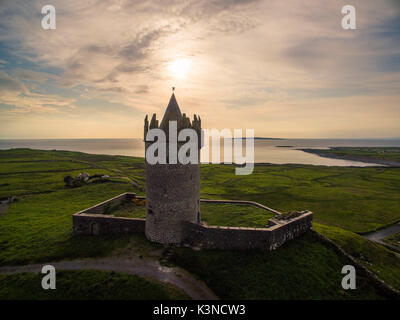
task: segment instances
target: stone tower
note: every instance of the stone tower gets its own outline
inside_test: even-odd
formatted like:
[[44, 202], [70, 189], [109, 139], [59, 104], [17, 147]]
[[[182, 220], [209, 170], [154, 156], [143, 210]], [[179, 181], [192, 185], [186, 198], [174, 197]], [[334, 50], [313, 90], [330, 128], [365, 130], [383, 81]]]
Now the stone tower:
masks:
[[[200, 160], [195, 164], [183, 164], [179, 163], [175, 164], [171, 163], [167, 157], [167, 164], [149, 164], [146, 158], [146, 225], [145, 229], [146, 237], [151, 241], [166, 244], [181, 244], [183, 239], [182, 221], [187, 221], [196, 223], [200, 221]], [[144, 129], [145, 150], [153, 143], [146, 140], [146, 136], [149, 129], [159, 128], [165, 132], [167, 138], [167, 142], [166, 150], [168, 155], [169, 145], [177, 143], [177, 150], [186, 142], [169, 141], [168, 137], [170, 121], [176, 121], [178, 134], [182, 129], [189, 128], [195, 129], [198, 135], [200, 142], [201, 132], [201, 119], [195, 115], [192, 121], [187, 117], [185, 113], [182, 114], [173, 92], [160, 125], [154, 113], [150, 122], [150, 124], [146, 115]], [[200, 151], [201, 145], [199, 142], [198, 147], [198, 158], [200, 158]]]

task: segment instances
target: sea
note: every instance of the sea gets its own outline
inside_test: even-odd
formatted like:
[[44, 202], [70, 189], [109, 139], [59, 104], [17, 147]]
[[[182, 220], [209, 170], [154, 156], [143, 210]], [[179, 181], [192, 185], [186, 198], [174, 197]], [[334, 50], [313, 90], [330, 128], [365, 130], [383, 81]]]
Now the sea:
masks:
[[[304, 164], [334, 166], [372, 166], [377, 164], [337, 159], [333, 159], [322, 157], [299, 150], [306, 148], [327, 149], [333, 147], [400, 147], [400, 139], [384, 139], [380, 140], [376, 139], [254, 139], [254, 163], [261, 163], [286, 164]], [[94, 154], [120, 155], [144, 157], [144, 144], [142, 139], [36, 139], [0, 140], [0, 150], [15, 148], [26, 148], [46, 150], [62, 150], [77, 151]], [[220, 153], [223, 154], [223, 148]]]

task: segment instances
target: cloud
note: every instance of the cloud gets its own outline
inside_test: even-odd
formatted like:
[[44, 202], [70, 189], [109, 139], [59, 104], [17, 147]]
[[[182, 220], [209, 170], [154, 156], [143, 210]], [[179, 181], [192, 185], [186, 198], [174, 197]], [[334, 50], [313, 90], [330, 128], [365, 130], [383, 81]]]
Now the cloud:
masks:
[[0, 71], [0, 91], [3, 92], [27, 92], [27, 90], [23, 84], [24, 83], [19, 82], [12, 78], [5, 72], [1, 70]]
[[11, 70], [11, 74], [13, 77], [21, 81], [23, 80], [26, 81], [44, 82], [48, 80], [53, 80], [58, 78], [59, 77], [51, 73], [32, 70], [28, 69], [16, 68]]
[[[278, 106], [294, 105], [317, 122], [320, 116], [313, 107], [317, 100], [324, 111], [336, 110], [336, 103], [342, 104], [350, 117], [360, 111], [353, 103], [362, 96], [378, 103], [377, 97], [388, 103], [380, 105], [379, 125], [384, 127], [386, 114], [392, 114], [393, 97], [397, 97], [400, 80], [400, 40], [398, 36], [400, 8], [391, 1], [354, 0], [353, 4], [357, 9], [357, 31], [346, 31], [341, 28], [341, 7], [347, 3], [341, 0], [334, 1], [222, 0], [186, 1], [142, 0], [130, 1], [124, 0], [52, 1], [57, 11], [57, 30], [45, 31], [40, 27], [42, 2], [38, 1], [9, 1], [0, 10], [0, 52], [8, 53], [0, 61], [0, 81], [7, 94], [1, 99], [16, 106], [17, 110], [40, 112], [45, 110], [55, 113], [68, 110], [77, 115], [84, 113], [85, 106], [79, 106], [72, 110], [79, 98], [106, 100], [111, 105], [142, 111], [134, 121], [136, 137], [141, 134], [143, 113], [162, 112], [167, 102], [171, 87], [175, 86], [185, 112], [203, 114], [203, 119], [211, 118], [209, 124], [227, 126], [244, 117], [249, 120], [241, 125], [251, 126], [256, 122], [261, 134], [271, 135], [261, 122], [268, 122], [271, 112], [277, 113], [276, 118], [283, 116]], [[191, 67], [184, 79], [173, 78], [167, 67], [170, 62], [180, 58], [190, 59]], [[300, 136], [305, 127], [292, 119], [290, 125], [284, 122], [288, 132], [298, 131]], [[243, 116], [246, 111], [252, 114], [258, 114], [257, 122]]]
[[[67, 98], [52, 94], [43, 94], [31, 91], [23, 82], [12, 77], [2, 70], [0, 70], [0, 103], [11, 106], [13, 106], [5, 112], [14, 114], [17, 113], [40, 112], [61, 112], [60, 108], [68, 107], [69, 108], [73, 108], [74, 98]], [[30, 70], [25, 70], [15, 69], [13, 73], [14, 76], [30, 80], [39, 80], [47, 79], [44, 73], [35, 72]]]
[[50, 113], [58, 112], [56, 113], [63, 111], [59, 108], [74, 108], [73, 104], [75, 101], [75, 99], [62, 97], [55, 95], [30, 93], [26, 95], [24, 94], [15, 94], [9, 91], [7, 93], [3, 94], [0, 99], [0, 103], [7, 105], [13, 106], [13, 108], [8, 111], [9, 114], [22, 113], [45, 113], [52, 112]]

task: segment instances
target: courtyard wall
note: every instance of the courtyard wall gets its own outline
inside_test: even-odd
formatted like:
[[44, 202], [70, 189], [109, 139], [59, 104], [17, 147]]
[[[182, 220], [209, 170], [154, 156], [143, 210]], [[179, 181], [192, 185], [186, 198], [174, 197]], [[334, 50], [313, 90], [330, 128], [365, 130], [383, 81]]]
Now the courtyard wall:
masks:
[[[306, 232], [312, 229], [312, 212], [307, 211], [296, 217], [288, 220], [270, 219], [268, 228], [262, 228], [224, 227], [218, 226], [208, 226], [201, 223], [196, 223], [185, 221], [180, 222], [178, 226], [182, 235], [182, 244], [208, 249], [241, 250], [257, 249], [268, 251], [274, 250], [286, 242], [293, 239]], [[108, 206], [115, 205], [134, 198], [144, 199], [144, 197], [138, 197], [133, 193], [125, 193], [77, 213], [73, 215], [73, 232], [77, 235], [94, 235], [128, 233], [145, 233], [146, 223], [146, 219], [115, 217], [108, 214], [104, 214]], [[258, 208], [264, 206], [257, 204]], [[224, 200], [227, 204], [230, 200]], [[237, 203], [237, 201], [232, 201], [232, 203]]]

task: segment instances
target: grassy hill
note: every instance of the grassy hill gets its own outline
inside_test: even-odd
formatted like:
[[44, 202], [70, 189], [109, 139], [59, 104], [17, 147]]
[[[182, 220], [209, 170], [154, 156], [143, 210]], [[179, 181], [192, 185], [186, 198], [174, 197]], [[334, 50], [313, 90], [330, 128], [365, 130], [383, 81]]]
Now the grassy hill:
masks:
[[342, 275], [341, 270], [344, 265], [351, 264], [347, 259], [339, 255], [333, 250], [322, 243], [312, 233], [308, 233], [295, 240], [288, 243], [277, 250], [267, 253], [255, 251], [232, 251], [206, 250], [196, 251], [186, 248], [178, 248], [174, 250], [172, 261], [196, 275], [201, 279], [223, 299], [300, 299], [381, 299], [385, 297], [373, 287], [368, 280], [359, 275], [357, 277], [358, 290], [344, 291], [341, 286]]
[[[0, 216], [0, 265], [24, 264], [82, 257], [106, 256], [127, 248], [145, 255], [160, 248], [137, 235], [91, 236], [73, 237], [71, 214], [124, 192], [134, 192], [144, 196], [144, 160], [140, 158], [118, 156], [96, 155], [64, 151], [43, 151], [24, 149], [0, 151], [0, 198], [17, 195], [18, 201], [11, 204], [9, 210]], [[234, 166], [222, 165], [203, 165], [201, 171], [201, 194], [202, 198], [227, 199], [246, 199], [256, 201], [281, 211], [300, 210], [308, 209], [314, 212], [315, 229], [336, 242], [389, 284], [400, 290], [400, 269], [399, 260], [393, 253], [381, 246], [364, 239], [355, 233], [371, 231], [400, 219], [400, 170], [395, 168], [349, 168], [297, 165], [256, 165], [254, 173], [249, 176], [234, 176]], [[340, 291], [341, 267], [347, 261], [308, 234], [271, 253], [249, 252], [194, 251], [184, 248], [175, 250], [172, 262], [185, 267], [202, 279], [222, 297], [267, 298], [326, 298], [379, 298], [383, 297], [366, 281], [360, 278], [357, 292], [344, 292]], [[108, 183], [85, 185], [79, 188], [65, 188], [63, 178], [68, 175], [75, 176], [81, 172], [110, 175], [112, 181]], [[260, 217], [259, 213], [243, 212], [234, 218], [242, 225]], [[210, 207], [208, 221], [231, 218], [214, 216], [215, 208]]]

